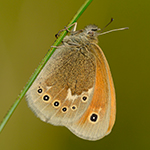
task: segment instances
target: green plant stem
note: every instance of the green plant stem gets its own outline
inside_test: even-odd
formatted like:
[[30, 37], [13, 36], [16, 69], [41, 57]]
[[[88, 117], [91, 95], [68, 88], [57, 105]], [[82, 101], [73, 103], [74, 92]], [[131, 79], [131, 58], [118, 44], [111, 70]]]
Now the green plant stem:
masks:
[[[44, 58], [41, 62], [40, 64], [35, 71], [22, 91], [21, 92], [14, 103], [5, 117], [0, 125], [0, 132], [1, 132], [6, 124], [10, 118], [14, 111], [17, 107], [23, 97], [34, 81], [44, 66], [51, 56], [55, 50], [55, 48], [51, 48]], [[78, 20], [78, 19], [90, 4], [93, 1], [91, 0], [86, 0], [85, 2], [78, 11], [73, 18], [69, 23], [67, 27], [69, 26]], [[54, 46], [58, 46], [61, 42], [67, 33], [66, 29], [65, 31], [63, 31], [59, 37], [55, 42], [53, 45]]]

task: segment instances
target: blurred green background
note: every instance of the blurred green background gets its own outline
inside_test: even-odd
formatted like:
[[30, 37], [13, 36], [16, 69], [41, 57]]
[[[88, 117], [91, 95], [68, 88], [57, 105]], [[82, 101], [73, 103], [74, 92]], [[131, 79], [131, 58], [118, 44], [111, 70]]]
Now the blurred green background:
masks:
[[[112, 16], [115, 20], [108, 26], [106, 30], [128, 26], [129, 30], [114, 32], [109, 34], [103, 35], [99, 37], [99, 45], [103, 50], [108, 60], [113, 76], [116, 89], [117, 99], [117, 119], [115, 125], [111, 134], [98, 141], [92, 142], [81, 139], [72, 134], [69, 130], [64, 127], [57, 127], [43, 122], [34, 115], [28, 107], [24, 97], [6, 126], [0, 136], [0, 150], [28, 150], [32, 149], [41, 150], [53, 149], [58, 150], [72, 150], [83, 149], [90, 150], [92, 149], [97, 150], [101, 149], [110, 150], [134, 150], [132, 149], [141, 150], [145, 150], [150, 148], [150, 96], [150, 81], [149, 83], [150, 72], [150, 1], [146, 0], [135, 0], [137, 1], [129, 0], [94, 0], [78, 21], [78, 29], [82, 29], [89, 24], [95, 24], [102, 28], [109, 22]], [[0, 87], [0, 120], [2, 120], [8, 110], [14, 102], [17, 96], [25, 85], [31, 75], [55, 40], [54, 35], [65, 26], [69, 22], [76, 12], [85, 1], [83, 0], [54, 0], [56, 1], [48, 0], [39, 1], [35, 0], [0, 0]]]

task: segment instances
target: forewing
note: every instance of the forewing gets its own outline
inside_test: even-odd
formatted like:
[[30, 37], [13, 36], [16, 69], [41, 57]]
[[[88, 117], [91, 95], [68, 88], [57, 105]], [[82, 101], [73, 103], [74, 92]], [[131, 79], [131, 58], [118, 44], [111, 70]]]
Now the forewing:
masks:
[[48, 61], [28, 91], [26, 95], [29, 106], [40, 119], [55, 125], [65, 125], [80, 118], [84, 112], [85, 112], [89, 105], [93, 96], [94, 87], [95, 83], [95, 78], [96, 70], [95, 57], [87, 52], [84, 48], [81, 53], [78, 48], [68, 46], [61, 46], [56, 50], [52, 56]]
[[110, 132], [115, 120], [115, 98], [114, 87], [109, 67], [108, 63], [101, 49], [95, 44], [94, 43], [92, 47], [91, 45], [91, 50], [94, 54], [95, 52], [96, 60], [96, 66], [97, 64], [96, 71], [96, 81], [95, 83], [94, 94], [91, 102], [87, 109], [84, 113], [81, 118], [80, 118], [76, 121], [66, 125], [73, 133], [80, 137], [84, 139], [91, 140], [97, 140], [102, 138]]

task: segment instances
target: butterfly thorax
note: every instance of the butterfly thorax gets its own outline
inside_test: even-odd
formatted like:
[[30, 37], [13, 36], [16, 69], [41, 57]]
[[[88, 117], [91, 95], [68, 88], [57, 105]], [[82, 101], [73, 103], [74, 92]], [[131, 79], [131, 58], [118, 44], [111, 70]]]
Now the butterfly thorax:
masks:
[[90, 25], [88, 26], [83, 30], [73, 31], [72, 31], [70, 35], [66, 36], [63, 41], [66, 44], [71, 45], [84, 47], [88, 46], [93, 43], [96, 44], [98, 43], [98, 39], [97, 36], [98, 38], [97, 30], [98, 32], [98, 27], [94, 25]]

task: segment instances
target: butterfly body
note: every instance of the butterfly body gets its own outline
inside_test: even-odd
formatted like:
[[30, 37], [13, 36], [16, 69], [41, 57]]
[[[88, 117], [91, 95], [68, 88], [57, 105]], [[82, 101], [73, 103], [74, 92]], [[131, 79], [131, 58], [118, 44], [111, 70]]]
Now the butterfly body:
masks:
[[115, 119], [116, 108], [115, 103], [115, 92], [113, 82], [108, 63], [102, 51], [98, 45], [97, 46], [98, 41], [97, 34], [98, 29], [97, 26], [91, 25], [83, 30], [76, 31], [72, 31], [70, 35], [66, 36], [63, 41], [63, 45], [59, 46], [44, 67], [28, 91], [26, 95], [29, 106], [40, 119], [46, 122], [50, 123], [54, 125], [65, 126], [71, 130], [75, 134], [80, 137], [84, 139], [91, 140], [96, 140], [100, 139], [109, 133], [114, 125]]

